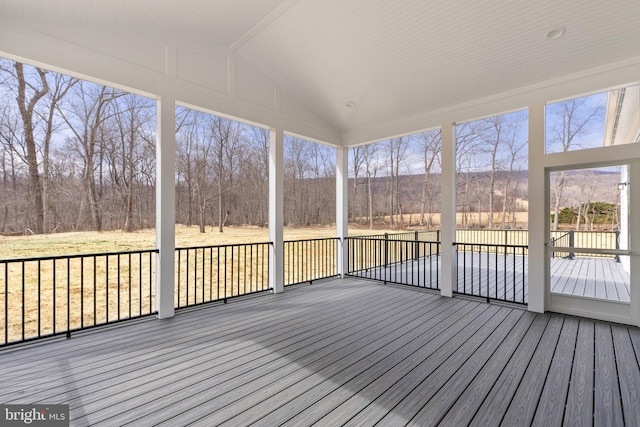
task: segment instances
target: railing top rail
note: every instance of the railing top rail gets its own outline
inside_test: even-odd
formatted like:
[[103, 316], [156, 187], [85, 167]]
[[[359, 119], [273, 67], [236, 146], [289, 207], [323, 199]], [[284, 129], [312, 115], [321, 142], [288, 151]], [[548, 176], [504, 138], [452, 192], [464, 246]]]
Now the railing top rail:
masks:
[[282, 242], [286, 243], [301, 242], [318, 241], [335, 240], [340, 240], [340, 238], [336, 237], [327, 237], [323, 238], [317, 238], [303, 239], [285, 240]]
[[496, 247], [501, 248], [519, 248], [528, 249], [528, 245], [523, 245], [501, 244], [479, 243], [453, 242], [452, 245], [457, 246], [457, 245], [474, 246]]
[[627, 250], [613, 249], [591, 248], [565, 247], [557, 246], [553, 246], [548, 248], [553, 252], [566, 253], [566, 252], [592, 255], [615, 255], [626, 256], [635, 254], [634, 252]]
[[160, 251], [157, 249], [140, 249], [142, 250], [124, 251], [115, 252], [93, 253], [84, 254], [64, 255], [54, 256], [21, 258], [7, 259], [0, 260], [0, 264], [8, 263], [21, 262], [47, 261], [54, 260], [69, 259], [86, 258], [102, 256], [111, 256], [135, 254], [150, 253], [157, 253]]
[[256, 242], [252, 243], [239, 243], [235, 244], [213, 245], [203, 245], [199, 246], [181, 247], [176, 247], [175, 250], [188, 250], [201, 249], [220, 248], [246, 246], [269, 245], [273, 245], [273, 242]]
[[411, 243], [434, 244], [438, 244], [442, 243], [438, 241], [418, 240], [410, 239], [411, 240], [403, 239], [394, 239], [390, 238], [388, 239], [380, 239], [367, 237], [357, 236], [350, 236], [346, 239], [355, 240], [367, 240], [374, 241], [397, 242]]

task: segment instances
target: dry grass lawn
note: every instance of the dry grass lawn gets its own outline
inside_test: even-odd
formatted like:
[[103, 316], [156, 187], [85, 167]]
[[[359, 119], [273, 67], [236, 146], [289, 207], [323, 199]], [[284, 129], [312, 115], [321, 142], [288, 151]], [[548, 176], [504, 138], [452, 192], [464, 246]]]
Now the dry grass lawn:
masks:
[[[143, 230], [135, 232], [82, 232], [45, 235], [0, 237], [0, 340], [0, 344], [151, 313], [155, 305], [155, 254], [148, 252], [133, 255], [85, 256], [90, 254], [153, 250], [155, 246], [155, 230]], [[265, 244], [221, 249], [195, 249], [180, 252], [180, 259], [176, 260], [175, 301], [178, 307], [266, 289], [268, 285], [268, 248]], [[223, 233], [210, 229], [200, 234], [198, 227], [187, 227], [178, 225], [176, 229], [176, 247], [220, 246], [268, 242], [268, 229], [253, 227], [227, 227]], [[333, 265], [335, 254], [327, 252], [325, 263], [310, 261], [309, 252], [316, 250], [313, 244], [295, 246], [295, 250], [285, 253], [285, 283], [292, 283], [306, 277], [321, 277], [327, 265]], [[334, 227], [315, 227], [311, 228], [285, 228], [284, 240], [301, 240], [336, 236]], [[67, 259], [2, 263], [3, 260], [53, 257], [86, 255], [82, 257]], [[349, 233], [356, 235], [390, 232], [386, 230], [353, 229]]]
[[[0, 236], [0, 260], [22, 258], [113, 252], [119, 252], [151, 249], [155, 249], [155, 229], [148, 229], [127, 233], [120, 231], [92, 232], [74, 232], [43, 235], [19, 236]], [[181, 225], [176, 225], [176, 247], [211, 246], [263, 242], [268, 242], [268, 229], [256, 227], [226, 227], [222, 234], [215, 229], [207, 228], [206, 233], [200, 233], [197, 226], [188, 227]], [[330, 237], [335, 237], [335, 227], [319, 227], [297, 228], [285, 227], [284, 234], [284, 240], [297, 240]], [[371, 230], [364, 228], [349, 229], [349, 234], [356, 235], [376, 234], [395, 231], [385, 229]]]

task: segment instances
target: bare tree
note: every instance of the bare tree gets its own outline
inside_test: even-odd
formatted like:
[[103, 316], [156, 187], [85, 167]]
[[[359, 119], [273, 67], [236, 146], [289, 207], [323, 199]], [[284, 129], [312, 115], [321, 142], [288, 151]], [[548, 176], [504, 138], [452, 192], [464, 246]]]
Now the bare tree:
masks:
[[496, 116], [484, 121], [490, 128], [492, 132], [483, 132], [481, 138], [483, 141], [483, 146], [490, 156], [489, 182], [488, 201], [488, 224], [486, 228], [493, 229], [494, 211], [494, 205], [496, 177], [499, 168], [498, 165], [498, 154], [502, 136], [504, 123], [503, 116]]
[[17, 226], [23, 230], [29, 225], [27, 223], [28, 215], [19, 215], [20, 207], [24, 198], [19, 196], [21, 192], [18, 187], [19, 177], [21, 173], [21, 165], [26, 165], [26, 155], [20, 146], [21, 138], [19, 130], [21, 126], [18, 118], [13, 115], [7, 104], [0, 112], [0, 144], [2, 144], [2, 172], [4, 209], [3, 232], [7, 230], [12, 223], [17, 225], [18, 218], [23, 218], [24, 224]]
[[[506, 139], [505, 144], [507, 149], [508, 161], [509, 166], [507, 175], [503, 185], [503, 197], [501, 221], [501, 229], [507, 229], [507, 222], [510, 222], [512, 227], [515, 225], [515, 217], [516, 201], [521, 180], [514, 178], [514, 174], [527, 167], [521, 163], [526, 162], [526, 148], [529, 140], [517, 138], [517, 133], [518, 125], [512, 129], [512, 134]], [[509, 219], [506, 217], [509, 213]]]
[[[81, 157], [83, 164], [84, 195], [89, 209], [92, 229], [102, 231], [102, 219], [96, 183], [96, 171], [102, 163], [96, 156], [102, 152], [102, 143], [108, 137], [104, 134], [108, 131], [103, 126], [106, 120], [115, 114], [110, 108], [112, 101], [124, 94], [109, 87], [95, 85], [81, 81], [75, 87], [74, 100], [68, 104], [66, 108], [59, 108], [60, 114], [75, 137], [69, 139], [70, 148], [74, 149]], [[78, 216], [78, 222], [80, 222], [84, 211], [82, 204]]]
[[25, 76], [23, 63], [14, 62], [15, 74], [17, 82], [17, 95], [16, 99], [22, 122], [22, 128], [24, 143], [26, 147], [26, 159], [28, 167], [29, 183], [30, 190], [32, 193], [35, 218], [35, 233], [43, 233], [45, 229], [44, 220], [43, 190], [41, 177], [39, 169], [39, 163], [36, 146], [36, 139], [34, 129], [34, 123], [35, 110], [38, 103], [49, 92], [49, 88], [46, 76], [47, 71], [40, 69], [36, 69], [39, 78], [38, 82], [28, 82]]
[[[268, 213], [268, 193], [270, 132], [267, 128], [253, 127], [250, 130], [249, 140], [247, 143], [248, 155], [243, 158], [243, 167], [248, 173], [243, 175], [250, 178], [247, 187], [252, 189], [252, 195], [248, 199], [256, 210], [255, 223], [262, 227], [267, 223]], [[247, 211], [251, 210], [251, 206], [246, 206]], [[251, 221], [244, 221], [248, 223]]]
[[478, 152], [477, 148], [478, 140], [477, 122], [472, 122], [459, 125], [456, 133], [457, 137], [456, 146], [456, 202], [457, 210], [462, 210], [462, 227], [469, 227], [471, 223], [471, 214], [475, 208], [473, 207], [479, 200], [476, 194], [479, 183], [480, 174], [478, 172], [479, 168], [477, 156]]
[[[350, 198], [349, 209], [349, 216], [353, 222], [354, 221], [362, 217], [361, 205], [358, 200], [359, 193], [358, 192], [358, 185], [360, 185], [359, 179], [363, 167], [365, 146], [352, 147], [350, 157], [354, 176], [353, 181], [353, 187], [352, 194]], [[357, 214], [353, 212], [357, 206]]]
[[[548, 109], [548, 117], [547, 121], [549, 131], [547, 133], [547, 146], [555, 149], [555, 151], [566, 152], [580, 147], [580, 139], [591, 131], [594, 124], [593, 118], [603, 112], [603, 106], [599, 103], [594, 105], [588, 96], [583, 98], [578, 98], [556, 104], [552, 108]], [[555, 232], [558, 228], [559, 213], [562, 201], [562, 197], [566, 182], [566, 176], [564, 172], [557, 174], [553, 184], [553, 213], [554, 219], [552, 228]]]
[[51, 88], [48, 98], [48, 107], [40, 116], [40, 121], [43, 125], [42, 158], [43, 169], [42, 180], [43, 220], [43, 232], [48, 232], [48, 218], [50, 207], [50, 181], [49, 177], [50, 169], [50, 159], [51, 143], [53, 134], [58, 128], [56, 112], [57, 107], [64, 99], [69, 91], [78, 81], [77, 79], [57, 73], [53, 73], [52, 81], [49, 85]]
[[110, 168], [112, 182], [120, 194], [124, 208], [124, 212], [122, 216], [124, 220], [123, 230], [129, 232], [135, 230], [134, 219], [134, 202], [136, 186], [140, 178], [140, 167], [144, 161], [145, 155], [154, 154], [145, 152], [144, 147], [148, 145], [144, 142], [150, 140], [149, 135], [145, 135], [146, 131], [145, 123], [151, 123], [153, 109], [148, 100], [132, 94], [127, 94], [113, 101], [113, 103], [118, 112], [113, 116], [114, 126], [112, 137], [108, 139], [110, 156]]
[[[195, 204], [194, 200], [195, 172], [193, 171], [194, 161], [196, 155], [198, 140], [203, 139], [201, 119], [204, 115], [193, 110], [178, 107], [177, 112], [181, 119], [177, 127], [176, 136], [176, 170], [178, 181], [177, 188], [176, 203], [179, 204], [181, 200], [178, 194], [186, 195], [186, 205], [184, 209], [178, 210], [177, 214], [183, 212], [185, 224], [190, 227], [194, 221], [194, 212]], [[186, 191], [182, 191], [182, 185], [186, 186]]]
[[365, 146], [364, 153], [363, 151], [366, 178], [367, 196], [368, 217], [370, 230], [374, 228], [373, 194], [372, 187], [372, 181], [376, 178], [379, 166], [378, 157], [378, 144], [370, 144]]
[[234, 121], [215, 116], [208, 116], [207, 128], [211, 138], [210, 143], [214, 146], [213, 153], [213, 165], [216, 175], [218, 207], [218, 231], [222, 233], [226, 222], [230, 214], [230, 210], [225, 208], [226, 193], [234, 186], [233, 177], [236, 172], [239, 165], [236, 161], [236, 155], [240, 147], [242, 139], [239, 123]]
[[422, 186], [422, 193], [421, 197], [419, 222], [420, 226], [433, 227], [434, 201], [434, 178], [433, 174], [440, 169], [440, 157], [442, 148], [441, 135], [440, 130], [432, 130], [423, 132], [418, 135], [418, 140], [422, 149], [422, 153], [424, 170], [424, 176]]
[[406, 157], [409, 139], [406, 137], [400, 137], [389, 140], [389, 158], [388, 162], [389, 174], [389, 184], [388, 189], [390, 225], [390, 229], [396, 229], [404, 224], [402, 204], [400, 194], [400, 188], [399, 184], [401, 173], [400, 169]]

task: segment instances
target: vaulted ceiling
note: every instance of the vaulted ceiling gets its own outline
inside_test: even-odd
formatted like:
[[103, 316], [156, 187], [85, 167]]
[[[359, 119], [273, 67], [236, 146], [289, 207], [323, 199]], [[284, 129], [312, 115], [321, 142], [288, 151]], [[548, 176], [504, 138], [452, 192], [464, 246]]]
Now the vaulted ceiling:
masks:
[[[159, 96], [169, 92], [179, 102], [269, 126], [282, 126], [288, 131], [336, 145], [356, 144], [439, 125], [525, 107], [531, 102], [539, 102], [640, 80], [640, 0], [539, 0], [394, 0], [135, 0], [0, 0], [0, 55]], [[545, 37], [549, 31], [563, 27], [567, 31], [558, 40]]]

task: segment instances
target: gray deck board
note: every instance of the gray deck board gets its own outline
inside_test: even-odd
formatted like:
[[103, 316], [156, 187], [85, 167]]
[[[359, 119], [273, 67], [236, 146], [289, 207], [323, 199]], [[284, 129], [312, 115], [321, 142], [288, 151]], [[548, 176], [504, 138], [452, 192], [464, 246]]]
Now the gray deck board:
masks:
[[479, 426], [486, 426], [501, 421], [510, 404], [517, 389], [537, 347], [550, 319], [550, 315], [539, 315], [535, 320], [533, 324], [514, 353], [506, 367], [499, 374], [496, 370], [496, 380], [486, 398], [473, 416], [470, 425]]
[[640, 332], [637, 328], [553, 314], [534, 314], [519, 309], [460, 298], [443, 298], [430, 291], [378, 284], [367, 280], [337, 278], [288, 289], [282, 294], [257, 296], [180, 312], [171, 320], [144, 319], [75, 334], [71, 340], [59, 339], [0, 350], [0, 403], [69, 403], [72, 425], [229, 425], [296, 426], [375, 425], [513, 425], [517, 424], [582, 425], [596, 424], [639, 425]]
[[306, 420], [320, 420], [323, 425], [340, 425], [349, 420], [354, 414], [362, 410], [371, 402], [375, 401], [400, 378], [406, 376], [424, 360], [432, 356], [436, 351], [468, 326], [474, 318], [473, 313], [481, 313], [485, 308], [481, 306], [470, 306], [474, 310], [470, 312], [468, 307], [465, 311], [460, 310], [449, 316], [441, 322], [441, 328], [432, 332], [425, 337], [429, 339], [429, 344], [422, 347], [412, 356], [399, 360], [385, 373], [364, 383], [346, 383], [348, 387], [334, 392], [326, 398], [316, 407], [308, 408], [290, 420], [287, 424], [294, 425], [306, 425]]
[[[131, 340], [119, 340], [118, 344], [127, 351], [118, 351], [114, 358], [112, 350], [110, 358], [98, 356], [92, 364], [85, 364], [81, 359], [73, 368], [73, 381], [77, 383], [88, 375], [91, 383], [98, 383], [100, 378], [93, 376], [95, 366], [102, 363], [109, 362], [115, 369], [107, 374], [107, 379], [124, 375], [130, 372], [142, 373], [141, 369], [148, 367], [153, 371], [159, 369], [158, 363], [163, 362], [171, 364], [177, 359], [184, 358], [187, 354], [192, 358], [196, 357], [195, 350], [201, 348], [200, 353], [207, 353], [211, 350], [205, 346], [200, 345], [202, 329], [185, 325], [171, 332], [175, 334], [175, 345], [178, 351], [167, 352], [162, 344], [151, 347], [143, 345], [139, 346], [135, 345], [135, 336]], [[227, 321], [217, 326], [225, 331], [225, 339], [233, 340], [241, 337], [235, 347], [244, 348], [248, 352], [252, 348], [245, 348], [251, 343], [250, 338], [257, 335], [263, 336], [266, 330], [273, 334], [282, 330], [285, 336], [291, 333], [286, 328], [287, 322], [299, 326], [299, 331], [303, 331], [306, 325], [316, 326], [342, 310], [341, 306], [327, 310], [326, 316], [322, 316], [317, 319], [300, 319], [298, 314], [281, 318], [282, 322], [278, 326], [269, 328], [268, 322], [269, 318], [258, 317], [259, 326], [250, 328], [246, 327], [256, 323], [245, 323], [232, 314]], [[41, 387], [45, 385], [36, 379], [31, 382], [14, 382], [16, 386], [26, 390], [30, 393], [36, 392], [35, 386]], [[195, 314], [194, 325], [202, 324], [200, 316], [200, 312]], [[86, 348], [74, 348], [79, 355], [85, 352]], [[53, 390], [53, 384], [49, 383], [46, 386], [47, 390]], [[234, 346], [227, 346], [224, 351], [234, 350]], [[379, 301], [379, 306], [383, 307], [385, 302]], [[37, 366], [35, 370], [40, 371], [43, 367]], [[153, 365], [147, 362], [153, 357]], [[140, 333], [151, 332], [146, 329]], [[158, 354], [154, 353], [156, 349], [160, 350]], [[161, 331], [157, 330], [158, 335], [162, 335]], [[74, 343], [73, 338], [69, 343]], [[201, 326], [205, 329], [209, 326]], [[157, 327], [161, 325], [156, 322]]]
[[[433, 345], [438, 336], [444, 332], [445, 327], [450, 328], [470, 311], [469, 304], [460, 304], [452, 307], [457, 311], [450, 310], [431, 313], [429, 319], [424, 322], [420, 329], [420, 334], [409, 342], [398, 351], [373, 364], [367, 364], [364, 360], [360, 361], [361, 371], [352, 371], [349, 376], [343, 375], [339, 378], [328, 378], [321, 386], [312, 388], [283, 404], [283, 402], [273, 403], [273, 407], [277, 408], [267, 416], [259, 420], [258, 425], [278, 425], [287, 422], [290, 426], [300, 422], [305, 423], [318, 421], [339, 404], [361, 391], [365, 387], [395, 368], [403, 361], [410, 360], [424, 350], [429, 344]], [[316, 404], [322, 400], [322, 404]]]
[[598, 368], [595, 373], [594, 421], [594, 425], [623, 425], [624, 423], [622, 411], [613, 343], [610, 325], [600, 322], [596, 322], [595, 327], [595, 364]]
[[[491, 306], [479, 315], [459, 333], [439, 348], [428, 357], [420, 361], [418, 365], [388, 388], [375, 400], [344, 425], [350, 426], [374, 424], [392, 412], [396, 413], [396, 408], [407, 396], [413, 390], [421, 384], [424, 380], [441, 366], [452, 356], [456, 355], [458, 350], [471, 340], [477, 339], [482, 325], [495, 317], [499, 309]], [[421, 402], [407, 402], [407, 404], [418, 404]], [[400, 416], [405, 415], [401, 412]]]
[[633, 349], [629, 333], [627, 328], [617, 325], [613, 325], [612, 330], [620, 390], [622, 401], [624, 405], [624, 418], [626, 425], [640, 426], [640, 367]]
[[[382, 328], [375, 328], [369, 335], [355, 337], [348, 345], [335, 350], [320, 351], [321, 357], [294, 367], [288, 366], [263, 377], [261, 381], [253, 381], [242, 388], [235, 390], [233, 394], [222, 395], [220, 399], [208, 399], [196, 410], [192, 409], [171, 421], [184, 424], [196, 421], [203, 425], [211, 425], [212, 419], [218, 422], [223, 420], [228, 421], [233, 425], [246, 425], [251, 421], [254, 414], [269, 410], [272, 406], [270, 399], [277, 396], [279, 401], [287, 396], [300, 394], [320, 384], [322, 380], [342, 373], [360, 361], [375, 357], [384, 357], [395, 352], [403, 339], [410, 339], [405, 333], [405, 327], [415, 335], [417, 326], [424, 321], [425, 311], [419, 309], [414, 311], [404, 310], [397, 313], [395, 318], [385, 316], [386, 326]], [[242, 401], [228, 406], [229, 399], [235, 401], [235, 392], [243, 395]]]
[[577, 336], [570, 382], [564, 419], [564, 425], [568, 425], [589, 427], [593, 425], [593, 413], [592, 415], [593, 401], [594, 365], [594, 322], [580, 321]]
[[[94, 420], [98, 417], [117, 416], [109, 421], [121, 424], [141, 418], [152, 421], [157, 410], [165, 405], [183, 401], [197, 407], [203, 395], [209, 399], [219, 395], [219, 400], [229, 399], [230, 394], [224, 394], [232, 391], [241, 392], [241, 387], [250, 388], [258, 388], [279, 375], [284, 376], [291, 372], [295, 372], [297, 366], [287, 362], [291, 361], [295, 362], [303, 358], [308, 363], [321, 356], [323, 351], [340, 350], [345, 342], [351, 342], [356, 334], [360, 337], [375, 330], [379, 323], [374, 319], [388, 316], [388, 322], [399, 316], [398, 308], [402, 307], [408, 311], [420, 304], [403, 298], [396, 302], [388, 302], [386, 307], [380, 304], [385, 301], [377, 301], [368, 308], [367, 312], [360, 322], [354, 322], [353, 328], [341, 328], [340, 333], [335, 333], [335, 323], [330, 323], [323, 331], [323, 335], [312, 334], [310, 338], [286, 347], [273, 343], [263, 337], [260, 341], [259, 347], [267, 349], [268, 358], [251, 357], [255, 354], [250, 351], [243, 351], [239, 354], [231, 354], [228, 360], [216, 360], [215, 365], [205, 366], [195, 365], [188, 373], [175, 372], [176, 379], [164, 376], [143, 387], [137, 386], [135, 392], [149, 403], [135, 408], [124, 415], [121, 410], [102, 411], [93, 415]], [[337, 322], [342, 325], [352, 320], [354, 316], [364, 316], [356, 310], [353, 316], [346, 316]], [[290, 360], [278, 359], [276, 351], [286, 350]], [[128, 397], [122, 397], [122, 404], [128, 401]], [[204, 394], [214, 388], [214, 393]], [[255, 369], [257, 362], [262, 369]], [[424, 305], [430, 306], [425, 300]], [[188, 364], [194, 363], [189, 359]]]
[[[482, 253], [458, 252], [457, 286], [454, 290], [458, 292], [496, 299], [527, 303], [528, 270], [528, 257], [489, 253]], [[577, 257], [573, 259], [551, 258], [551, 292], [626, 302], [630, 301], [629, 293], [630, 281], [628, 273], [624, 271], [622, 264], [611, 258]], [[355, 276], [422, 287], [428, 287], [436, 283], [434, 275], [441, 270], [440, 257], [433, 256], [414, 261], [408, 261], [351, 273]]]
[[[509, 342], [508, 337], [522, 318], [524, 313], [520, 313], [512, 311], [505, 319], [478, 348], [437, 391], [411, 420], [411, 425], [430, 425], [439, 424], [444, 416], [448, 413], [451, 406], [460, 399], [460, 394], [465, 390], [505, 341]], [[423, 388], [432, 386], [432, 381], [422, 383]]]
[[550, 321], [541, 339], [513, 398], [503, 420], [504, 425], [530, 425], [533, 419], [541, 395], [556, 346], [558, 342], [564, 321], [564, 318], [559, 316], [553, 316]]
[[504, 339], [485, 365], [480, 368], [475, 376], [468, 386], [452, 392], [461, 394], [447, 402], [449, 409], [439, 423], [444, 426], [453, 426], [468, 425], [495, 383], [498, 372], [502, 372], [536, 318], [536, 314], [524, 313], [514, 327]]
[[562, 425], [566, 399], [571, 374], [579, 321], [573, 318], [567, 318], [564, 323], [546, 379], [534, 417], [533, 423], [537, 425], [556, 426]]
[[[399, 360], [430, 344], [429, 336], [433, 336], [438, 324], [444, 319], [442, 317], [433, 322], [426, 322], [420, 319], [417, 325], [407, 325], [405, 332], [392, 342], [361, 359], [353, 360], [351, 365], [332, 375], [324, 375], [320, 378], [314, 377], [309, 377], [286, 390], [282, 390], [280, 395], [274, 394], [259, 404], [276, 409], [267, 416], [256, 406], [236, 417], [230, 419], [224, 424], [235, 425], [244, 425], [259, 421], [260, 426], [278, 425], [289, 419], [325, 395], [346, 384], [350, 387], [358, 387], [357, 377], [362, 382], [371, 383], [371, 376], [377, 376], [382, 372], [389, 369]], [[289, 400], [291, 396], [297, 396], [297, 398]], [[322, 382], [316, 384], [317, 379]], [[206, 418], [203, 423], [207, 423]]]

